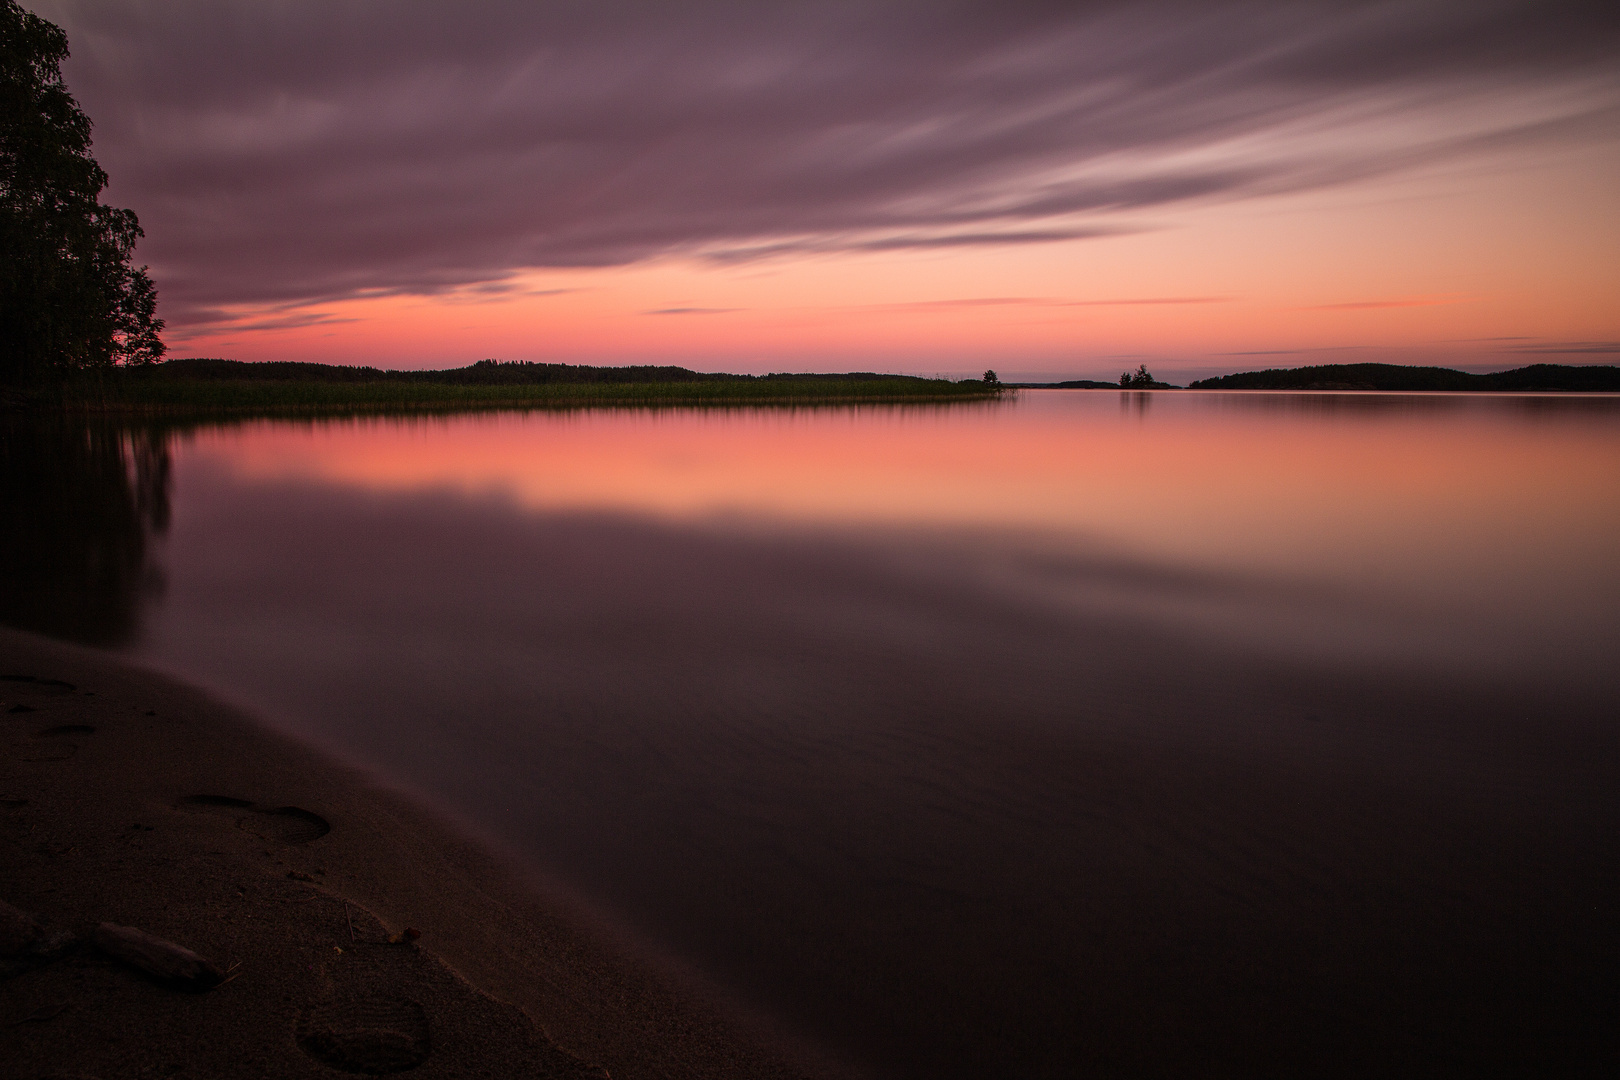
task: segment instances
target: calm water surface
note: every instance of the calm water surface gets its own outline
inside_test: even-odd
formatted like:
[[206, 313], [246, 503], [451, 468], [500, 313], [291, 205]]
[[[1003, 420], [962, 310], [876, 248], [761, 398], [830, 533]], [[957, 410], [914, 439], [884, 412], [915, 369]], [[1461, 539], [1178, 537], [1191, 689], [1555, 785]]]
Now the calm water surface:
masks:
[[854, 1072], [885, 1077], [1276, 1074], [1601, 1069], [1615, 1062], [1620, 664], [1620, 398], [1027, 392], [1008, 402], [973, 406], [548, 412], [142, 429], [8, 429], [11, 564], [34, 568], [4, 599], [7, 621], [122, 648], [251, 703], [277, 722], [443, 804], [619, 922]]

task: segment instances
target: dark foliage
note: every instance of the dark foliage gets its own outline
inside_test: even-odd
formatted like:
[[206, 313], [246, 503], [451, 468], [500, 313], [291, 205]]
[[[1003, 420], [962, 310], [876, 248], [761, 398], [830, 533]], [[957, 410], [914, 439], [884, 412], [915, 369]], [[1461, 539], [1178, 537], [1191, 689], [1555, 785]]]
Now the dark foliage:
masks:
[[1415, 391], [1534, 391], [1541, 390], [1599, 392], [1620, 391], [1620, 366], [1573, 366], [1542, 364], [1501, 372], [1479, 375], [1438, 367], [1415, 367], [1381, 364], [1357, 364], [1353, 365], [1329, 365], [1247, 372], [1197, 381], [1189, 385], [1193, 389], [1354, 390]]
[[163, 355], [162, 321], [155, 318], [156, 292], [144, 268], [132, 268], [129, 257], [142, 233], [134, 212], [102, 205], [98, 198], [108, 178], [90, 154], [91, 124], [63, 84], [59, 65], [69, 55], [66, 37], [59, 27], [20, 8], [13, 0], [0, 0], [0, 382], [21, 383], [71, 371], [152, 362]]
[[[1123, 372], [1116, 387], [1122, 389], [1137, 390], [1160, 389], [1177, 389], [1174, 385], [1158, 381], [1148, 370], [1144, 364], [1140, 364], [1136, 372]], [[1086, 380], [1056, 384], [1061, 387], [1082, 387], [1108, 385], [1113, 384], [1093, 384]]]
[[1141, 389], [1152, 388], [1160, 385], [1142, 363], [1135, 373], [1128, 372], [1122, 373], [1119, 383], [1121, 388]]

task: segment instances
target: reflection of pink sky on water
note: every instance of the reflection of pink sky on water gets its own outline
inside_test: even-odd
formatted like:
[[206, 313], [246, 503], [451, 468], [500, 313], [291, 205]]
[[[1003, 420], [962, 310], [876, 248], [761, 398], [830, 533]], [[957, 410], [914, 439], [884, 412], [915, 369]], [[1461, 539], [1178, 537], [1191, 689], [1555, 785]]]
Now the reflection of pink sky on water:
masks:
[[1032, 392], [993, 408], [601, 411], [260, 424], [202, 430], [177, 446], [163, 594], [148, 606], [136, 655], [248, 704], [280, 726], [439, 804], [654, 949], [852, 1068], [838, 1076], [1319, 1075], [1437, 1071], [1428, 1062], [1573, 1061], [1608, 1048], [1614, 889], [1615, 675], [1620, 400]]
[[1177, 564], [1407, 588], [1418, 583], [1429, 593], [1516, 592], [1574, 603], [1614, 594], [1616, 567], [1610, 540], [1620, 526], [1620, 430], [1612, 412], [1592, 413], [1588, 422], [1544, 424], [1498, 400], [1408, 399], [1417, 412], [1386, 408], [1306, 412], [1242, 407], [1230, 397], [1156, 395], [1143, 412], [1113, 393], [1026, 392], [1012, 405], [943, 409], [848, 410], [598, 411], [251, 425], [200, 433], [194, 450], [247, 480], [316, 480], [381, 492], [438, 490], [499, 495], [536, 511], [609, 511], [679, 520], [730, 518], [812, 526], [962, 527], [1014, 533]]

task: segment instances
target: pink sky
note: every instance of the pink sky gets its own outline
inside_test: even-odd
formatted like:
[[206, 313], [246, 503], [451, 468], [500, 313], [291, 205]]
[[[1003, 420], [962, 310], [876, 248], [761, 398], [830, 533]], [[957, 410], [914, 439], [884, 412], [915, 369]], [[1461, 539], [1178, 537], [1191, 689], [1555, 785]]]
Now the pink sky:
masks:
[[1605, 8], [1571, 4], [1383, 5], [1102, 4], [1079, 13], [907, 4], [653, 7], [399, 4], [386, 27], [327, 4], [174, 3], [157, 9], [57, 0], [36, 7], [70, 32], [69, 84], [97, 124], [96, 153], [113, 178], [106, 198], [140, 213], [172, 354], [437, 368], [494, 358], [605, 364], [656, 362], [730, 371], [871, 369], [962, 376], [995, 366], [1005, 378], [1111, 378], [1140, 362], [1172, 381], [1260, 367], [1369, 360], [1497, 369], [1538, 362], [1607, 363], [1620, 351], [1620, 21]]

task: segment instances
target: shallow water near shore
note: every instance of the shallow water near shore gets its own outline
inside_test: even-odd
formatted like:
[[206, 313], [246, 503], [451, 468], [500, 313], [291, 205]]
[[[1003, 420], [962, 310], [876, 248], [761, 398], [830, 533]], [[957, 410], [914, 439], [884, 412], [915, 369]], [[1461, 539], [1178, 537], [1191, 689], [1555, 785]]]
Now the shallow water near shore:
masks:
[[7, 622], [128, 651], [255, 706], [274, 722], [429, 797], [852, 1071], [879, 1076], [1325, 1074], [1611, 1063], [1620, 750], [1612, 656], [1620, 634], [1620, 397], [1027, 391], [1003, 403], [798, 409], [592, 410], [152, 428], [7, 428], [11, 561], [32, 571], [5, 596]]

